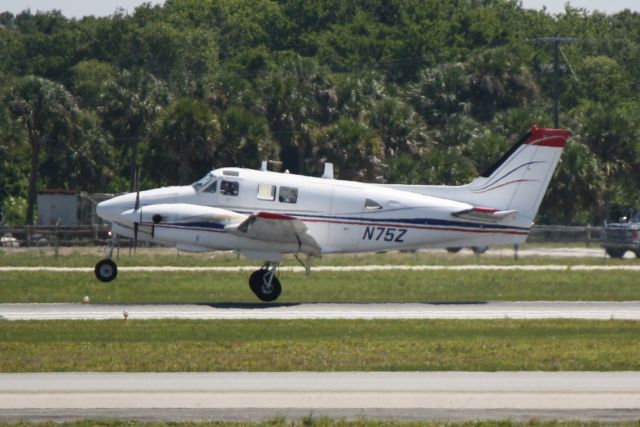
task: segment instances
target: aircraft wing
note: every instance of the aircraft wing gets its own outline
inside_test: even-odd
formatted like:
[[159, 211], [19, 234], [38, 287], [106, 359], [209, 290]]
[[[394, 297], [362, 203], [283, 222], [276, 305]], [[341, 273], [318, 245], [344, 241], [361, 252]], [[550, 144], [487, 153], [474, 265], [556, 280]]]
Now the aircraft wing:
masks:
[[320, 247], [316, 241], [307, 231], [306, 225], [300, 220], [292, 216], [275, 213], [265, 212], [259, 212], [251, 215], [241, 223], [226, 226], [224, 230], [236, 235], [256, 240], [275, 243], [298, 244], [301, 252], [320, 257], [321, 253]]
[[518, 212], [517, 210], [498, 210], [493, 208], [481, 207], [474, 207], [450, 213], [453, 216], [466, 219], [493, 222], [500, 222], [504, 220], [508, 220], [513, 219], [517, 216]]

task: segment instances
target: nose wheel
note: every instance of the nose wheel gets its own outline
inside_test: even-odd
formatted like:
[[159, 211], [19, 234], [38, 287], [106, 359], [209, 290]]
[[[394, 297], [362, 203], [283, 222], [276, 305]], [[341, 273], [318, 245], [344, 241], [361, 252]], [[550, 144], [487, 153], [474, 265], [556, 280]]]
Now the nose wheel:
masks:
[[268, 302], [276, 300], [281, 295], [281, 285], [279, 279], [275, 275], [275, 271], [277, 267], [277, 264], [272, 264], [268, 263], [262, 268], [252, 273], [249, 279], [249, 284], [252, 291], [261, 301]]
[[113, 252], [113, 248], [117, 243], [117, 237], [113, 234], [113, 238], [108, 240], [107, 248], [106, 253], [107, 258], [103, 259], [96, 264], [94, 271], [97, 279], [103, 282], [109, 282], [115, 279], [117, 275], [117, 267], [116, 263], [112, 259]]
[[103, 259], [96, 264], [94, 271], [97, 279], [103, 282], [109, 282], [115, 279], [117, 275], [117, 266], [115, 262], [110, 259]]

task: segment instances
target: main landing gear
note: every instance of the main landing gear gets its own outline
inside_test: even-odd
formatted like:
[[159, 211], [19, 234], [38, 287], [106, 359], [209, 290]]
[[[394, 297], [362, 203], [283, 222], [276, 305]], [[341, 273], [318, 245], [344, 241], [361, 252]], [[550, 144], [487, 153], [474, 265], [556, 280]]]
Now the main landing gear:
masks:
[[113, 248], [114, 244], [115, 236], [108, 242], [107, 253], [107, 258], [100, 260], [96, 265], [94, 271], [97, 279], [103, 282], [109, 282], [115, 279], [117, 275], [117, 267], [116, 263], [112, 260]]
[[270, 302], [275, 300], [281, 295], [281, 287], [279, 279], [274, 275], [279, 263], [275, 262], [267, 262], [262, 268], [251, 274], [249, 281], [250, 288], [259, 299], [265, 302]]

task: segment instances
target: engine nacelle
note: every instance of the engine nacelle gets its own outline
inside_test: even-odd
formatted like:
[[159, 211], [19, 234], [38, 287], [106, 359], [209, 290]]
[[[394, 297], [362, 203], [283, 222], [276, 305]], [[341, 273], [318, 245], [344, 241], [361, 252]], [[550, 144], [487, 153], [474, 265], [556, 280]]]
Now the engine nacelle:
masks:
[[159, 204], [148, 206], [142, 208], [141, 222], [154, 224], [179, 223], [200, 223], [204, 224], [211, 223], [219, 224], [225, 226], [234, 223], [242, 222], [247, 216], [228, 210], [219, 208], [189, 204], [180, 203], [176, 204]]

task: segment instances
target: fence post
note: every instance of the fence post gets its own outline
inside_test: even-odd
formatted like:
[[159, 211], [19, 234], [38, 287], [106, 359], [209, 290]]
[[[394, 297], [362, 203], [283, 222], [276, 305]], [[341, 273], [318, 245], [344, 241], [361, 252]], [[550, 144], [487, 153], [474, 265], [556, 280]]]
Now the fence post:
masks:
[[591, 226], [589, 222], [586, 227], [587, 239], [586, 246], [589, 247], [590, 247], [591, 239]]
[[59, 253], [59, 249], [60, 239], [58, 230], [60, 221], [58, 220], [55, 225], [54, 232], [54, 258], [58, 260]]

